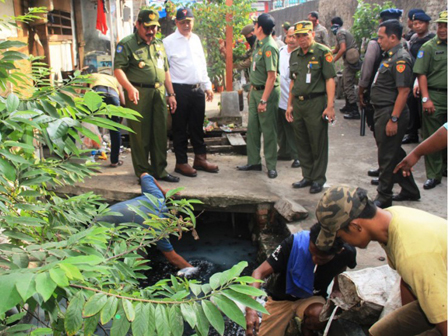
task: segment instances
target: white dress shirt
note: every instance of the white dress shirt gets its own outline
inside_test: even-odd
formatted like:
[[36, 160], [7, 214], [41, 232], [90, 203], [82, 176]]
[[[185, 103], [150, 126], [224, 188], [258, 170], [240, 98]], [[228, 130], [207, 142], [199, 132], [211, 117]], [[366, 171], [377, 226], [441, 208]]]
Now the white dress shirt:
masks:
[[280, 85], [280, 93], [279, 108], [286, 110], [289, 96], [289, 88], [291, 80], [289, 76], [290, 74], [290, 70], [289, 63], [291, 54], [288, 50], [288, 46], [286, 45], [279, 49], [279, 63]]
[[200, 39], [196, 34], [192, 33], [189, 39], [184, 36], [176, 29], [174, 33], [163, 39], [165, 50], [167, 55], [170, 68], [170, 72], [172, 83], [183, 84], [201, 84], [201, 87], [205, 90], [211, 90], [212, 86], [207, 71], [206, 61], [202, 45]]

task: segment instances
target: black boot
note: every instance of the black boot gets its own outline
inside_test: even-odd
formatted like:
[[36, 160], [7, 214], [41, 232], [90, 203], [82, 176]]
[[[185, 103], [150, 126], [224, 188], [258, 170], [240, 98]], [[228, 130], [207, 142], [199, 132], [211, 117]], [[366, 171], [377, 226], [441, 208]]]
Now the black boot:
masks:
[[344, 115], [344, 119], [351, 120], [359, 120], [360, 118], [360, 116], [357, 104], [355, 103], [351, 104], [349, 106], [348, 114]]
[[346, 97], [345, 99], [345, 105], [340, 109], [338, 110], [342, 113], [349, 113], [349, 107], [350, 105]]

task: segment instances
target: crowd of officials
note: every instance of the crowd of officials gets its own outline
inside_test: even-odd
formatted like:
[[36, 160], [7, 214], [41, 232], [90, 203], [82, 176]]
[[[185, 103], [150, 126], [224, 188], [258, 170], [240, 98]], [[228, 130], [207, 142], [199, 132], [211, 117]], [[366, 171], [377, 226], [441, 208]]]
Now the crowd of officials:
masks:
[[[302, 335], [313, 335], [326, 325], [318, 318], [328, 295], [328, 286], [335, 279], [332, 295], [338, 294], [337, 274], [356, 266], [356, 247], [366, 248], [370, 241], [378, 241], [387, 253], [389, 265], [401, 275], [400, 289], [403, 307], [376, 323], [369, 331], [370, 335], [446, 335], [447, 226], [445, 220], [422, 211], [403, 207], [391, 207], [392, 201], [419, 200], [420, 194], [410, 169], [424, 154], [428, 180], [424, 184], [425, 189], [435, 188], [446, 171], [446, 157], [447, 121], [447, 10], [438, 15], [436, 35], [429, 31], [430, 17], [421, 9], [412, 9], [408, 16], [409, 32], [404, 35], [400, 19], [403, 11], [393, 8], [381, 12], [377, 36], [368, 42], [363, 64], [353, 35], [343, 27], [343, 20], [339, 17], [331, 18], [331, 32], [335, 35], [336, 45], [330, 50], [328, 32], [319, 22], [319, 13], [310, 11], [306, 20], [283, 24], [284, 39], [274, 38], [275, 19], [263, 13], [241, 31], [251, 47], [243, 58], [235, 62], [234, 69], [245, 71], [249, 84], [249, 117], [247, 135], [247, 163], [236, 168], [242, 171], [262, 170], [260, 150], [262, 135], [268, 178], [277, 178], [276, 160], [292, 160], [292, 168], [302, 167], [303, 179], [293, 184], [294, 188], [310, 187], [310, 193], [321, 193], [325, 182], [328, 159], [328, 126], [336, 119], [334, 108], [336, 70], [333, 63], [343, 58], [342, 83], [346, 104], [341, 110], [347, 120], [360, 119], [360, 108], [365, 110], [378, 147], [378, 168], [367, 172], [378, 186], [377, 195], [372, 202], [364, 189], [335, 185], [325, 192], [316, 209], [317, 222], [311, 229], [290, 236], [252, 273], [254, 279], [268, 279], [266, 308], [270, 315], [263, 315], [261, 321], [254, 310], [246, 308], [247, 335], [283, 336], [291, 317], [298, 316], [302, 321]], [[176, 31], [162, 41], [154, 38], [160, 26], [158, 12], [153, 10], [140, 10], [135, 33], [118, 42], [114, 64], [114, 77], [93, 75], [92, 89], [103, 93], [106, 103], [127, 106], [143, 115], [138, 121], [129, 120], [132, 160], [135, 173], [142, 185], [142, 193], [151, 193], [159, 202], [155, 207], [163, 216], [164, 192], [156, 181], [178, 182], [179, 178], [166, 172], [167, 138], [166, 125], [167, 113], [171, 113], [173, 122], [173, 141], [176, 160], [175, 172], [188, 177], [197, 177], [197, 169], [216, 174], [220, 168], [207, 160], [202, 126], [205, 114], [205, 102], [214, 99], [201, 40], [193, 33], [194, 17], [190, 8], [180, 8], [175, 16]], [[176, 253], [166, 238], [157, 245], [168, 260], [188, 275], [199, 271]], [[101, 218], [114, 223], [133, 222], [143, 225], [143, 220], [129, 210], [129, 205], [139, 206], [143, 196], [115, 205], [113, 210], [123, 214], [122, 218]], [[401, 143], [417, 142], [420, 124], [425, 141], [406, 157]], [[119, 135], [113, 133], [111, 167], [122, 165], [118, 157]], [[188, 138], [194, 149], [194, 164], [190, 166], [187, 155]], [[395, 182], [401, 186], [401, 192], [393, 196], [392, 189]], [[358, 94], [355, 90], [356, 74], [361, 69]]]

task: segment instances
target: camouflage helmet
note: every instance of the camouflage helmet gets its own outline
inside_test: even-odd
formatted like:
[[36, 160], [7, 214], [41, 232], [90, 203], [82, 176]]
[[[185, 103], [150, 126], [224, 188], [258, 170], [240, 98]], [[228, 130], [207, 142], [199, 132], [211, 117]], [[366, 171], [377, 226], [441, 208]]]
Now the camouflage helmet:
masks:
[[322, 227], [316, 241], [316, 246], [323, 251], [329, 250], [333, 244], [338, 230], [348, 226], [351, 221], [359, 216], [366, 206], [368, 198], [359, 196], [366, 193], [365, 189], [341, 185], [329, 188], [324, 194], [318, 204], [316, 210], [316, 216]]

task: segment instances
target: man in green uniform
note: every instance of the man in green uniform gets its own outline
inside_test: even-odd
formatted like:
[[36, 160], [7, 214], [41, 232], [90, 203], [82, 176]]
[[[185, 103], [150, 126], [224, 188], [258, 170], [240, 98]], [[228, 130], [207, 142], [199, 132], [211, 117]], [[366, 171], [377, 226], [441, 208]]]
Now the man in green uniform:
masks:
[[310, 193], [320, 193], [326, 180], [326, 172], [328, 161], [328, 123], [335, 121], [334, 105], [335, 83], [334, 78], [336, 74], [332, 54], [329, 48], [314, 41], [313, 23], [309, 21], [301, 21], [295, 24], [295, 34], [298, 40], [299, 48], [292, 52], [290, 59], [290, 75], [291, 81], [286, 118], [289, 122], [293, 122], [293, 126], [297, 144], [298, 155], [302, 168], [303, 180], [292, 184], [294, 188], [303, 188], [311, 185]]
[[269, 178], [277, 178], [276, 166], [277, 160], [277, 112], [280, 93], [278, 72], [279, 66], [279, 53], [276, 43], [271, 36], [271, 32], [275, 26], [275, 21], [269, 14], [263, 13], [257, 19], [254, 23], [254, 32], [258, 40], [255, 46], [250, 71], [250, 79], [251, 87], [249, 105], [249, 116], [247, 136], [247, 150], [248, 160], [247, 165], [237, 167], [238, 170], [245, 171], [254, 170], [261, 171], [261, 158], [260, 154], [261, 140], [261, 135], [263, 135], [264, 145], [264, 152]]
[[[405, 51], [400, 43], [403, 29], [398, 20], [386, 20], [379, 25], [378, 36], [378, 42], [385, 55], [375, 76], [371, 89], [371, 102], [374, 108], [375, 138], [378, 149], [378, 161], [380, 173], [379, 178], [378, 193], [374, 202], [377, 207], [384, 208], [391, 206], [393, 199], [398, 200], [408, 199], [417, 200], [421, 197], [412, 175], [404, 178], [401, 174], [393, 174], [394, 167], [407, 155], [400, 146], [409, 122], [409, 111], [406, 105], [406, 101], [413, 81], [411, 56]], [[393, 198], [392, 190], [394, 183], [398, 183], [402, 188], [400, 193]]]
[[[114, 65], [114, 73], [117, 79], [127, 93], [126, 107], [138, 112], [143, 116], [140, 121], [128, 120], [129, 127], [135, 132], [130, 134], [131, 153], [135, 174], [138, 178], [144, 173], [149, 173], [158, 179], [170, 182], [178, 182], [179, 178], [171, 175], [166, 172], [167, 131], [166, 127], [167, 111], [167, 103], [165, 99], [165, 87], [168, 92], [168, 104], [173, 114], [177, 105], [169, 73], [167, 60], [163, 43], [154, 37], [160, 26], [158, 21], [159, 17], [158, 12], [150, 9], [140, 11], [136, 25], [136, 32], [120, 41], [115, 54]], [[150, 154], [151, 163], [147, 162]]]
[[[447, 121], [447, 15], [447, 11], [442, 11], [439, 16], [439, 19], [435, 21], [437, 24], [437, 36], [424, 44], [419, 50], [414, 67], [414, 72], [418, 77], [419, 89], [422, 99], [423, 110], [422, 119], [422, 134], [425, 140], [436, 131]], [[427, 179], [424, 185], [424, 189], [431, 189], [440, 184], [443, 170], [446, 169], [446, 151], [441, 151], [430, 155], [425, 155], [425, 163]]]

